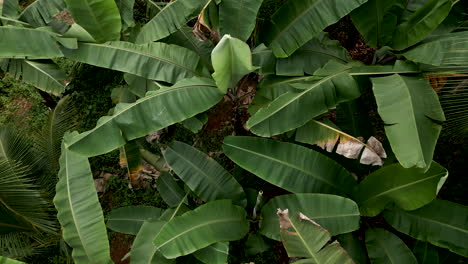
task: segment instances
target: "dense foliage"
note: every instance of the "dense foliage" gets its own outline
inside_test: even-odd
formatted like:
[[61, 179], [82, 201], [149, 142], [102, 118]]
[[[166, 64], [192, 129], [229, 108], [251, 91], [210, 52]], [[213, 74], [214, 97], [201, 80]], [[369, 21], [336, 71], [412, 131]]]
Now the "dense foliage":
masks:
[[[71, 257], [75, 263], [112, 263], [107, 230], [135, 236], [130, 252], [122, 259], [137, 263], [236, 263], [236, 248], [244, 247], [246, 255], [258, 255], [271, 249], [280, 255], [271, 262], [286, 263], [428, 263], [443, 257], [440, 248], [468, 258], [468, 207], [436, 198], [448, 177], [448, 170], [433, 160], [436, 144], [446, 119], [459, 131], [466, 128], [465, 116], [448, 114], [454, 105], [466, 114], [466, 81], [468, 34], [463, 28], [467, 4], [452, 0], [291, 0], [287, 1], [181, 0], [160, 3], [136, 0], [37, 0], [21, 11], [17, 0], [0, 0], [0, 66], [3, 71], [37, 88], [46, 102], [57, 102], [41, 135], [30, 148], [7, 127], [0, 129], [0, 233], [9, 243], [0, 243], [1, 262], [11, 263], [31, 253], [21, 241], [62, 241], [62, 249], [72, 249]], [[120, 152], [120, 162], [132, 188], [141, 188], [142, 173], [148, 166], [157, 172], [155, 200], [161, 198], [166, 205], [127, 205], [110, 211], [106, 218], [99, 200], [89, 159], [116, 151]], [[93, 88], [112, 92], [100, 112], [112, 103], [113, 107], [90, 128], [88, 122], [77, 128], [76, 116], [91, 115], [97, 108], [84, 105], [94, 95], [78, 74], [72, 79], [58, 64], [75, 60], [74, 73], [86, 71], [90, 65], [100, 67], [107, 80]], [[375, 52], [370, 61], [355, 61], [358, 56], [330, 37], [335, 33], [329, 26], [345, 21], [362, 35], [363, 49]], [[375, 101], [373, 121], [363, 109]], [[453, 95], [444, 101], [440, 89]], [[368, 124], [380, 121], [381, 127], [373, 128]], [[448, 79], [457, 86], [444, 87]], [[168, 136], [173, 129], [185, 132]], [[52, 201], [57, 213], [54, 219]]]

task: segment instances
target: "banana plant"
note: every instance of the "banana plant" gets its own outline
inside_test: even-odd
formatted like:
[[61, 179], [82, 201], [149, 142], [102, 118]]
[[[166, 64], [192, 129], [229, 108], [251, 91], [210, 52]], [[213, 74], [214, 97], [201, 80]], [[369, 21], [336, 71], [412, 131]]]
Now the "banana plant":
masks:
[[[233, 113], [249, 106], [250, 118], [243, 125], [252, 136], [225, 137], [222, 152], [239, 167], [290, 194], [273, 197], [265, 204], [249, 200], [249, 191], [228, 171], [206, 154], [182, 142], [161, 145], [162, 159], [171, 170], [164, 169], [157, 182], [159, 191], [170, 208], [121, 208], [111, 213], [106, 226], [114, 231], [137, 235], [129, 256], [132, 263], [172, 263], [181, 256], [192, 255], [202, 263], [226, 263], [230, 241], [248, 238], [282, 240], [290, 257], [301, 258], [297, 263], [352, 263], [352, 257], [367, 255], [354, 230], [364, 234], [369, 260], [373, 263], [389, 263], [398, 254], [400, 263], [414, 263], [415, 257], [402, 240], [392, 233], [375, 227], [379, 213], [398, 231], [466, 257], [467, 234], [466, 207], [438, 200], [437, 195], [448, 175], [448, 171], [433, 160], [433, 153], [445, 117], [438, 98], [424, 74], [460, 65], [466, 58], [466, 53], [458, 54], [468, 40], [467, 32], [445, 24], [446, 19], [462, 2], [450, 0], [413, 1], [353, 0], [292, 0], [285, 3], [265, 21], [258, 23], [256, 17], [263, 1], [206, 0], [202, 1], [176, 0], [162, 6], [150, 1], [156, 8], [155, 15], [142, 25], [132, 17], [132, 5], [124, 1], [102, 0], [40, 0], [20, 14], [17, 2], [5, 0], [0, 5], [0, 56], [2, 69], [47, 92], [61, 95], [66, 87], [66, 78], [53, 65], [53, 59], [60, 57], [125, 73], [125, 82], [120, 90], [116, 106], [108, 116], [103, 116], [91, 131], [67, 133], [61, 148], [59, 179], [54, 200], [65, 241], [72, 247], [75, 263], [111, 263], [110, 253], [103, 213], [94, 189], [88, 158], [119, 149], [126, 153], [133, 141], [177, 123], [200, 129], [204, 125], [201, 116], [223, 100], [230, 100], [235, 107]], [[374, 95], [389, 145], [382, 144], [374, 137], [365, 142], [358, 137], [365, 135], [341, 130], [329, 116], [340, 105], [356, 102], [364, 93]], [[323, 31], [348, 14], [369, 45], [379, 48], [372, 66], [356, 62]], [[356, 161], [372, 165], [357, 179], [345, 163]], [[325, 246], [334, 235], [347, 243], [334, 242]], [[329, 154], [317, 149], [313, 144], [327, 146]], [[127, 156], [128, 175], [132, 176], [133, 166]], [[242, 103], [249, 94], [252, 100], [250, 106]], [[261, 200], [260, 190], [253, 190], [254, 195]], [[314, 238], [306, 243], [300, 237]], [[334, 152], [350, 159], [339, 159]], [[133, 37], [127, 38], [128, 31], [133, 31]], [[388, 152], [396, 159], [386, 159]], [[243, 89], [253, 90], [242, 95]], [[429, 230], [424, 223], [431, 223]]]

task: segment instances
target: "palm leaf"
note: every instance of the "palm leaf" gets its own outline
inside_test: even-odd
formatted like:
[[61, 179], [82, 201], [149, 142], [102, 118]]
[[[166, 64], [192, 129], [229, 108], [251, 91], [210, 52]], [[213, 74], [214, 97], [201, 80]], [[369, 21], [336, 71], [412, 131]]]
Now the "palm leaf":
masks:
[[331, 234], [317, 223], [300, 212], [290, 218], [288, 209], [283, 210], [278, 208], [278, 213], [281, 239], [289, 257], [306, 257], [305, 263], [337, 263], [350, 264], [354, 263], [353, 261], [344, 249], [340, 246], [339, 242], [335, 241], [327, 245], [331, 239]]
[[[115, 109], [113, 116], [106, 116], [101, 118], [94, 129], [77, 135], [70, 143], [70, 149], [87, 156], [93, 156], [103, 154], [124, 145], [126, 141], [142, 137], [154, 131], [159, 130], [175, 123], [182, 121], [199, 113], [207, 110], [217, 103], [223, 96], [219, 91], [214, 83], [211, 79], [201, 78], [192, 78], [180, 81], [176, 85], [153, 92], [149, 92], [146, 96], [131, 104], [118, 104]], [[138, 119], [134, 118], [138, 115]]]
[[333, 24], [356, 8], [368, 0], [294, 0], [286, 2], [271, 18], [271, 23], [261, 32], [266, 32], [264, 37], [265, 41], [272, 50], [276, 57], [284, 58], [290, 55], [304, 44], [320, 33], [327, 26]]
[[94, 39], [100, 42], [119, 40], [120, 39], [121, 23], [121, 19], [118, 8], [114, 0], [63, 0], [66, 2], [68, 9], [72, 15], [74, 20], [82, 27], [93, 36]]
[[331, 159], [317, 152], [298, 145], [260, 138], [248, 137], [226, 137], [223, 146], [224, 153], [233, 161], [243, 168], [251, 172], [257, 176], [279, 187], [294, 193], [308, 193], [315, 192], [328, 193], [349, 194], [356, 184], [356, 182], [352, 175], [343, 167]]
[[54, 198], [54, 203], [58, 211], [57, 217], [62, 227], [64, 240], [73, 248], [72, 255], [75, 263], [92, 263], [101, 264], [111, 262], [110, 257], [108, 240], [102, 210], [98, 200], [89, 163], [87, 158], [73, 152], [68, 149], [70, 139], [75, 135], [73, 134], [66, 134], [62, 146], [62, 153], [60, 159], [60, 164], [59, 179], [56, 189], [56, 194]]

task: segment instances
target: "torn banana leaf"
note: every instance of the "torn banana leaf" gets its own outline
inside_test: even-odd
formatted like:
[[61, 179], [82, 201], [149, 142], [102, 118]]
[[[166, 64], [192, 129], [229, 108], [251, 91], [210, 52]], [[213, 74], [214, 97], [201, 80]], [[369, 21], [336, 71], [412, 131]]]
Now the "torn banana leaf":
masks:
[[128, 141], [124, 146], [120, 148], [120, 155], [119, 164], [122, 168], [126, 168], [128, 177], [129, 177], [130, 181], [134, 181], [138, 178], [138, 174], [142, 171], [143, 167], [142, 166], [142, 158], [140, 154], [140, 150], [138, 144], [134, 141]]
[[387, 157], [386, 153], [381, 143], [374, 137], [370, 137], [367, 142], [367, 144], [363, 142], [360, 138], [356, 138], [339, 130], [339, 128], [329, 120], [321, 121], [312, 120], [305, 125], [297, 130], [296, 137], [296, 141], [309, 144], [314, 144], [331, 153], [336, 148], [336, 153], [344, 156], [350, 159], [358, 159], [360, 155], [360, 163], [368, 165], [383, 165], [382, 159]]
[[336, 241], [329, 243], [331, 239], [331, 234], [317, 223], [301, 213], [290, 218], [288, 209], [278, 209], [281, 239], [289, 257], [304, 257], [311, 260], [301, 263], [331, 263], [352, 264], [354, 262], [345, 250], [341, 246], [338, 241]]

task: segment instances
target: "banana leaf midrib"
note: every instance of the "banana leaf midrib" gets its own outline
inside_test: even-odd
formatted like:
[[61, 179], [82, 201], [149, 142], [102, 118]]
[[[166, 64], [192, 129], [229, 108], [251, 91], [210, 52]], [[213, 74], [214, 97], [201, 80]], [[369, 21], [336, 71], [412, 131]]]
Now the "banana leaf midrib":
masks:
[[402, 185], [400, 185], [394, 188], [392, 188], [386, 191], [382, 192], [379, 193], [370, 197], [365, 200], [358, 202], [361, 204], [362, 204], [372, 199], [374, 199], [378, 197], [383, 196], [389, 193], [403, 189], [409, 187], [409, 186], [419, 184], [423, 182], [432, 180], [435, 178], [437, 178], [442, 175], [444, 175], [447, 173], [439, 173], [429, 177], [415, 181]]
[[346, 191], [341, 188], [341, 186], [336, 185], [320, 177], [318, 177], [310, 172], [305, 170], [301, 168], [285, 162], [281, 160], [273, 158], [251, 150], [243, 148], [233, 145], [227, 143], [223, 143], [227, 146], [232, 147], [238, 149], [242, 151], [245, 151], [269, 160], [280, 163], [286, 166], [304, 173], [305, 174], [312, 176], [314, 179], [319, 180], [327, 184], [328, 185], [333, 187], [343, 192], [343, 193], [347, 193]]

